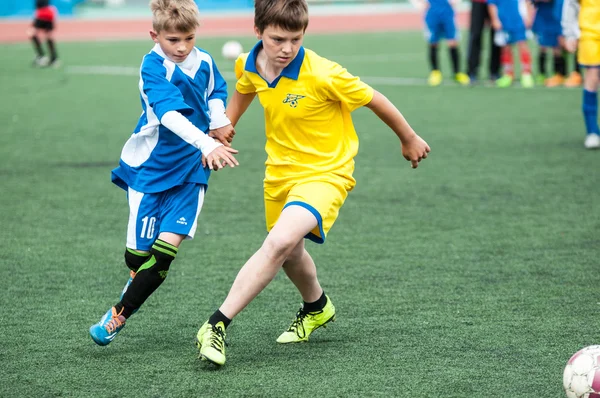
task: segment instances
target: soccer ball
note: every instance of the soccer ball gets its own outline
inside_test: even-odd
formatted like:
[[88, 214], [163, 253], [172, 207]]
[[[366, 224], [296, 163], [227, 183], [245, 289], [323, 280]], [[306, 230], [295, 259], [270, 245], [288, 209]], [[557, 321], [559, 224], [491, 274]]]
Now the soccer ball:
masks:
[[563, 374], [563, 385], [568, 398], [600, 398], [600, 345], [594, 345], [583, 348], [572, 356], [568, 361]]
[[222, 50], [222, 56], [226, 59], [230, 60], [234, 60], [243, 52], [243, 48], [241, 44], [239, 42], [235, 41], [228, 41], [223, 45]]

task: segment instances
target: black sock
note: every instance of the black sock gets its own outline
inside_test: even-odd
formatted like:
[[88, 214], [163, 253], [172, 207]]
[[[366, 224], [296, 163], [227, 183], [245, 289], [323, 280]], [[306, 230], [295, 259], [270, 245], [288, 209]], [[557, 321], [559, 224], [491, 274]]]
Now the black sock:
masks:
[[566, 74], [566, 64], [565, 59], [562, 53], [562, 52], [558, 55], [554, 54], [554, 70], [555, 74], [559, 74], [563, 76], [567, 75]]
[[217, 310], [209, 319], [208, 323], [214, 326], [215, 325], [219, 322], [223, 322], [225, 328], [227, 328], [231, 322], [231, 319], [227, 318], [220, 310]]
[[578, 62], [578, 52], [577, 50], [574, 54], [574, 71], [580, 73], [580, 66]]
[[432, 70], [439, 70], [438, 60], [437, 53], [437, 45], [430, 45], [429, 47], [429, 51], [430, 65]]
[[546, 64], [547, 56], [545, 51], [544, 50], [540, 50], [538, 54], [538, 68], [539, 74], [546, 76]]
[[37, 57], [42, 57], [44, 56], [44, 52], [39, 39], [37, 36], [33, 36], [32, 35], [31, 40], [34, 46], [34, 49], [37, 55]]
[[455, 74], [459, 73], [459, 51], [457, 47], [450, 47], [449, 49], [451, 60], [454, 75]]
[[316, 312], [321, 310], [325, 307], [327, 300], [325, 293], [323, 292], [319, 299], [317, 301], [310, 303], [304, 302], [303, 305], [303, 312], [309, 313], [310, 312]]
[[161, 240], [157, 240], [152, 247], [150, 251], [151, 256], [138, 270], [135, 277], [125, 293], [120, 303], [123, 307], [123, 311], [122, 315], [126, 318], [132, 315], [163, 282], [167, 275], [171, 262], [175, 259], [178, 249], [174, 246]]
[[53, 39], [49, 39], [51, 38], [47, 39], [47, 45], [49, 50], [50, 56], [50, 62], [54, 62], [57, 58], [57, 54], [55, 46]]

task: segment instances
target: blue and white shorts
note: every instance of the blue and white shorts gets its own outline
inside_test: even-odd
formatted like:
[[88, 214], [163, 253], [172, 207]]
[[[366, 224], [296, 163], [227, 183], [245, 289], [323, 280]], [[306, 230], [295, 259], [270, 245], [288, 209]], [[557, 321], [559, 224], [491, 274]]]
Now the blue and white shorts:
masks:
[[127, 247], [138, 251], [148, 251], [161, 232], [167, 232], [186, 236], [186, 239], [192, 239], [197, 228], [197, 220], [203, 205], [206, 188], [203, 184], [190, 183], [174, 187], [166, 191], [157, 193], [142, 193], [129, 188], [127, 195], [130, 211], [127, 233]]

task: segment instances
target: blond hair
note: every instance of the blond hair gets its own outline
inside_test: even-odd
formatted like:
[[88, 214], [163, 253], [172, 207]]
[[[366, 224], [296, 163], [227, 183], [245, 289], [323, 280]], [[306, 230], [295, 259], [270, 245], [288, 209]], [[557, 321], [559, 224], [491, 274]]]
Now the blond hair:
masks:
[[308, 6], [305, 0], [255, 0], [255, 14], [254, 23], [261, 34], [269, 26], [278, 27], [291, 32], [303, 30], [307, 28], [309, 20], [308, 13]]
[[153, 16], [153, 28], [157, 33], [164, 30], [176, 32], [186, 32], [195, 31], [199, 26], [199, 10], [194, 0], [150, 0], [150, 6]]

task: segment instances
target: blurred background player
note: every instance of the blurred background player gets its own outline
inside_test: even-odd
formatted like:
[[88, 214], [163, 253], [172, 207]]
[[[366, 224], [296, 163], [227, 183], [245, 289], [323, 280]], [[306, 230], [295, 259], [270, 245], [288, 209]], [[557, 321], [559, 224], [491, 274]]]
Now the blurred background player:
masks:
[[[559, 43], [561, 47], [566, 53], [565, 55], [566, 59], [567, 72], [569, 68], [569, 58], [571, 58], [573, 66], [570, 74], [566, 78], [564, 82], [564, 87], [578, 87], [582, 86], [583, 82], [583, 77], [581, 73], [580, 66], [577, 60], [577, 49], [574, 53], [569, 53], [565, 45], [564, 34], [563, 35], [562, 23], [561, 26], [561, 36], [559, 36]], [[554, 1], [554, 10], [553, 10], [555, 19], [561, 23], [564, 6], [564, 0]]]
[[467, 74], [460, 72], [458, 40], [459, 38], [459, 32], [456, 27], [454, 5], [458, 0], [440, 0], [411, 0], [414, 6], [421, 10], [425, 9], [425, 21], [426, 35], [429, 45], [429, 58], [431, 70], [428, 80], [429, 86], [437, 86], [441, 84], [443, 76], [439, 67], [438, 56], [438, 44], [441, 39], [445, 39], [448, 47], [454, 78], [454, 80], [460, 84], [465, 85], [469, 84], [469, 78]]
[[[33, 44], [36, 53], [36, 57], [33, 62], [34, 66], [59, 66], [58, 57], [54, 40], [53, 33], [57, 13], [56, 8], [50, 5], [50, 0], [35, 0], [35, 12], [32, 27], [28, 33]], [[48, 49], [50, 57], [46, 57], [42, 44], [41, 39], [45, 39]]]
[[[560, 16], [555, 13], [555, 9], [559, 8], [562, 10], [563, 0], [532, 0], [534, 17], [532, 26], [532, 30], [536, 36], [538, 44], [538, 73], [536, 76], [536, 83], [550, 87], [554, 87], [562, 85], [566, 78], [566, 59], [559, 41], [562, 32]], [[553, 56], [553, 75], [548, 78], [547, 67], [547, 58], [549, 53]]]
[[600, 130], [598, 124], [598, 89], [600, 82], [600, 0], [581, 0], [581, 4], [576, 0], [565, 0], [562, 21], [563, 32], [565, 36], [565, 46], [569, 52], [578, 51], [578, 61], [584, 72], [582, 110], [587, 133], [584, 143], [585, 148], [592, 149], [600, 148]]
[[232, 154], [237, 151], [216, 141], [207, 134], [209, 130], [219, 131], [228, 137], [234, 132], [231, 123], [225, 115], [225, 103], [227, 96], [227, 87], [212, 58], [208, 53], [195, 47], [196, 31], [199, 25], [199, 11], [193, 0], [152, 0], [150, 5], [153, 15], [151, 37], [156, 44], [142, 60], [139, 87], [143, 112], [134, 131], [122, 150], [119, 166], [112, 171], [112, 182], [126, 191], [130, 210], [125, 255], [125, 263], [130, 270], [130, 277], [122, 292], [120, 301], [106, 312], [99, 322], [90, 327], [89, 333], [96, 344], [104, 346], [109, 344], [123, 328], [127, 320], [163, 282], [183, 240], [193, 238], [197, 227], [197, 220], [202, 208], [211, 170], [238, 164]]
[[472, 0], [470, 15], [469, 39], [467, 61], [467, 73], [472, 84], [477, 82], [480, 62], [481, 48], [482, 45], [481, 40], [485, 24], [487, 23], [490, 27], [489, 68], [489, 79], [494, 81], [500, 76], [500, 59], [501, 47], [496, 45], [494, 41], [494, 37], [488, 10], [487, 0]]
[[511, 86], [514, 79], [513, 46], [516, 44], [519, 54], [521, 65], [521, 87], [530, 88], [534, 86], [534, 81], [531, 72], [531, 55], [526, 36], [526, 29], [524, 21], [519, 8], [519, 0], [488, 0], [488, 6], [491, 22], [494, 29], [494, 39], [497, 45], [502, 46], [501, 55], [501, 62], [503, 70], [503, 76], [496, 81], [497, 87], [507, 87]]

